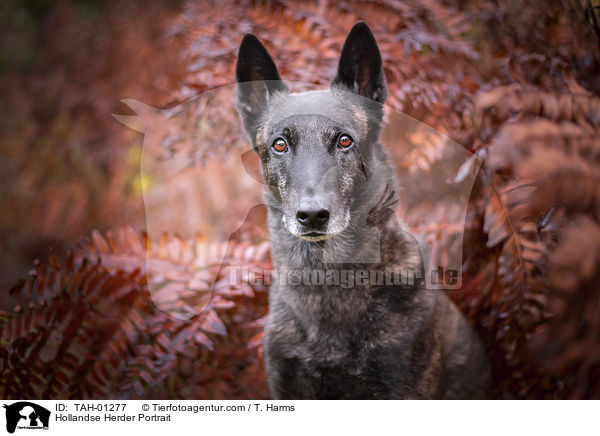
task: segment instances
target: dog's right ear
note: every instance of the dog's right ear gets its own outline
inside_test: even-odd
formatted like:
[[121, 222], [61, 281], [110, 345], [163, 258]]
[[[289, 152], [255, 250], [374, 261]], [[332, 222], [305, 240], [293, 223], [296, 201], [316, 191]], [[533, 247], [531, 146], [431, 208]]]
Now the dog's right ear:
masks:
[[288, 88], [282, 80], [273, 60], [261, 42], [253, 34], [245, 34], [240, 46], [236, 68], [236, 76], [238, 97], [237, 106], [245, 127], [251, 138], [255, 138], [257, 127], [256, 122], [270, 97], [276, 92], [289, 92]]

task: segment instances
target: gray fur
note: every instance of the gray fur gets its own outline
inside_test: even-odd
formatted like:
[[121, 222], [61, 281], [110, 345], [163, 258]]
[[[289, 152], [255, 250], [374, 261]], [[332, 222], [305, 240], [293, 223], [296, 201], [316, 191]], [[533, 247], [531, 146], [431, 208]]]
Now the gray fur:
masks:
[[[316, 270], [334, 272], [361, 270], [390, 270], [409, 271], [422, 278], [424, 273], [423, 259], [417, 241], [401, 227], [392, 211], [392, 193], [398, 189], [391, 159], [378, 141], [386, 90], [379, 53], [374, 39], [365, 23], [359, 23], [352, 30], [344, 47], [337, 75], [329, 90], [290, 94], [285, 85], [242, 83], [247, 80], [280, 80], [270, 56], [255, 37], [247, 36], [242, 43], [238, 65], [238, 106], [248, 133], [260, 158], [265, 184], [264, 196], [267, 207], [273, 260], [276, 270]], [[425, 289], [421, 281], [406, 285], [362, 284], [347, 288], [336, 283], [312, 285], [285, 283], [280, 278], [270, 289], [269, 314], [265, 332], [265, 356], [270, 389], [274, 399], [485, 398], [489, 380], [489, 370], [483, 346], [467, 321], [443, 292]], [[296, 218], [297, 209], [308, 203], [327, 209], [330, 214], [326, 229], [318, 236], [308, 236]], [[280, 154], [273, 152], [272, 142], [283, 135], [290, 140], [287, 152]], [[355, 141], [350, 149], [339, 148], [335, 140], [340, 131], [350, 135]]]

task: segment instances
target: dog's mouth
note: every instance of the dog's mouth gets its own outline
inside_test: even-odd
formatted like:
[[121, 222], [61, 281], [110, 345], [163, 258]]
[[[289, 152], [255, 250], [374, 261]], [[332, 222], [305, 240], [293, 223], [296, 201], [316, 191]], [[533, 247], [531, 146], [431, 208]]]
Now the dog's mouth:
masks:
[[328, 233], [314, 232], [309, 232], [298, 235], [299, 238], [306, 240], [315, 242], [325, 240], [331, 238], [335, 236], [335, 234]]

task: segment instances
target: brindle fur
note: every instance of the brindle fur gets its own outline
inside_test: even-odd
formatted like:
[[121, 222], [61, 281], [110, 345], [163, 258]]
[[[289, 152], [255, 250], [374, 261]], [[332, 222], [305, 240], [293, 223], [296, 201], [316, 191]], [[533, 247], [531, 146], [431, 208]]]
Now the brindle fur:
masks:
[[[418, 243], [397, 221], [388, 204], [372, 205], [398, 188], [391, 159], [378, 141], [386, 90], [380, 55], [374, 38], [366, 24], [358, 23], [352, 29], [343, 48], [337, 75], [328, 90], [294, 94], [288, 91], [267, 51], [254, 35], [246, 35], [241, 45], [237, 64], [238, 107], [246, 129], [260, 158], [265, 184], [264, 196], [267, 207], [273, 259], [276, 269], [305, 270], [395, 269], [423, 274], [424, 263]], [[421, 283], [406, 286], [357, 285], [349, 289], [338, 285], [311, 285], [274, 283], [270, 291], [269, 314], [265, 332], [265, 358], [269, 383], [273, 399], [485, 398], [488, 386], [489, 370], [483, 346], [466, 320], [443, 292], [425, 289]], [[307, 240], [299, 237], [303, 227], [294, 220], [295, 211], [304, 200], [327, 206], [332, 214], [326, 231], [336, 235], [326, 240]], [[351, 150], [342, 152], [330, 144], [337, 131], [350, 132], [355, 142]], [[288, 156], [275, 155], [270, 145], [283, 131], [289, 139]], [[380, 231], [380, 253], [369, 253], [373, 236], [365, 236], [365, 223]], [[378, 261], [367, 264], [347, 262], [366, 253]]]

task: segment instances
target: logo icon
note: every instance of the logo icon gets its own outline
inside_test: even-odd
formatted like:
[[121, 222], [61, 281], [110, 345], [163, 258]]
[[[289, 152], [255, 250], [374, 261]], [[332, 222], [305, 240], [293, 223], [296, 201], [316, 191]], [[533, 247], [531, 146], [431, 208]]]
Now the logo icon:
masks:
[[17, 402], [11, 405], [4, 405], [6, 416], [6, 428], [9, 433], [14, 433], [16, 429], [48, 429], [50, 416], [50, 411], [43, 407], [31, 402], [21, 401], [23, 402]]

